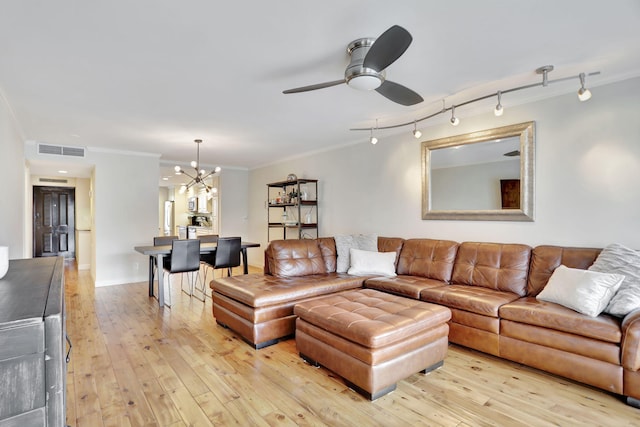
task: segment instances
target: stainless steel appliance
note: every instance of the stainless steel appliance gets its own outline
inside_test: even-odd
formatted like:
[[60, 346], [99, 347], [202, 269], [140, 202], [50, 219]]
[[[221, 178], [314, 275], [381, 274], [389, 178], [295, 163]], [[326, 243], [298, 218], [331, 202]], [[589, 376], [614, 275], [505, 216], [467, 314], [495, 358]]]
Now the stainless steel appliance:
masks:
[[165, 201], [164, 204], [163, 233], [166, 237], [173, 234], [175, 219], [174, 218], [174, 201]]

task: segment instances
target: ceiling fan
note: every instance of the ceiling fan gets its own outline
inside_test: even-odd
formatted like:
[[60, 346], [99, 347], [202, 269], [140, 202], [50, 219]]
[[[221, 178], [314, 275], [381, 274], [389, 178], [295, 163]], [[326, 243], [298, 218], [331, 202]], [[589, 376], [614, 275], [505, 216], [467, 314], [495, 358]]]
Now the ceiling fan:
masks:
[[298, 93], [335, 86], [344, 83], [359, 90], [375, 90], [391, 101], [407, 106], [418, 104], [423, 101], [422, 97], [412, 90], [404, 86], [386, 79], [385, 69], [399, 58], [406, 50], [412, 42], [412, 37], [408, 31], [395, 24], [377, 38], [363, 38], [355, 40], [348, 45], [347, 51], [351, 56], [351, 60], [345, 71], [344, 79], [290, 89], [282, 92], [285, 94]]

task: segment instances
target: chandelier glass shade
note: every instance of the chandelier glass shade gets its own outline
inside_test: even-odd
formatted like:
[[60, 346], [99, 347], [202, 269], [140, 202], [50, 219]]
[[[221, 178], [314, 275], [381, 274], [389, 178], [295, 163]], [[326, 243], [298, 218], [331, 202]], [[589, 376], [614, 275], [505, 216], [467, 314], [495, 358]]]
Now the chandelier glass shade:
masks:
[[183, 170], [180, 166], [176, 165], [174, 168], [176, 175], [185, 175], [191, 179], [187, 184], [183, 184], [180, 189], [180, 193], [183, 193], [192, 187], [200, 183], [207, 193], [213, 192], [213, 193], [217, 192], [217, 189], [206, 183], [205, 180], [221, 170], [219, 166], [214, 168], [213, 170], [207, 173], [205, 170], [200, 168], [199, 153], [199, 148], [202, 141], [201, 139], [194, 140], [197, 147], [197, 155], [196, 160], [191, 162], [190, 165], [194, 170], [193, 175]]

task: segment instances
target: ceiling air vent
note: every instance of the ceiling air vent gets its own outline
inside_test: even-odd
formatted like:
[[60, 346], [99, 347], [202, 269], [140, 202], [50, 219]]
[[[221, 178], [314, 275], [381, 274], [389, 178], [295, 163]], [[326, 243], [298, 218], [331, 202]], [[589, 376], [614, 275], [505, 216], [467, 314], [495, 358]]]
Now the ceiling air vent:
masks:
[[68, 180], [66, 179], [45, 178], [44, 178], [39, 178], [39, 182], [56, 183], [68, 183]]
[[44, 144], [38, 144], [38, 154], [58, 155], [76, 157], [85, 157], [85, 149], [81, 147], [62, 146], [58, 145]]

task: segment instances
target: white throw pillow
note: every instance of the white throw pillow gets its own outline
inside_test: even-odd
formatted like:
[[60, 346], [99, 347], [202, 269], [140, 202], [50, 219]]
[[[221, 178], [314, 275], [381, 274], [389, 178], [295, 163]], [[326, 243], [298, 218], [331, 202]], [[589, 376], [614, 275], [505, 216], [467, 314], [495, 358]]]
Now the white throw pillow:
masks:
[[622, 284], [605, 309], [605, 312], [613, 315], [623, 317], [632, 311], [640, 307], [640, 252], [626, 247], [619, 244], [611, 244], [604, 248], [597, 258], [594, 263], [589, 269], [591, 271], [620, 274], [624, 275], [625, 279]]
[[602, 312], [624, 280], [624, 275], [602, 273], [586, 270], [569, 268], [561, 264], [553, 273], [544, 289], [538, 294], [537, 299], [559, 304], [591, 317], [596, 317]]
[[378, 238], [376, 234], [365, 235], [361, 234], [359, 235], [336, 235], [334, 238], [336, 246], [337, 261], [336, 262], [336, 273], [346, 273], [350, 266], [350, 249], [353, 248], [357, 249], [378, 252], [377, 243]]
[[353, 275], [379, 275], [391, 277], [396, 276], [395, 269], [395, 264], [396, 252], [375, 252], [356, 249], [351, 248], [350, 251], [351, 266], [348, 270], [348, 274]]

